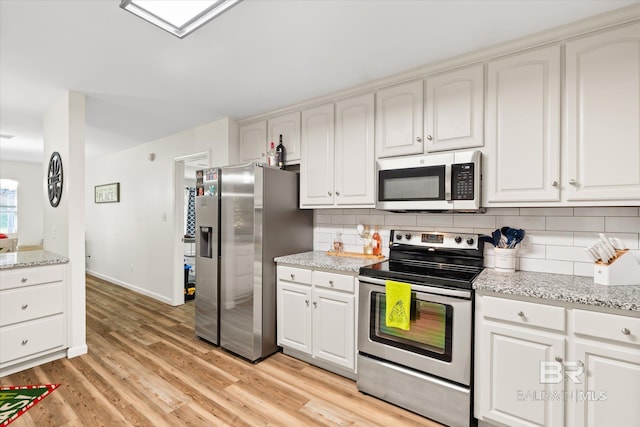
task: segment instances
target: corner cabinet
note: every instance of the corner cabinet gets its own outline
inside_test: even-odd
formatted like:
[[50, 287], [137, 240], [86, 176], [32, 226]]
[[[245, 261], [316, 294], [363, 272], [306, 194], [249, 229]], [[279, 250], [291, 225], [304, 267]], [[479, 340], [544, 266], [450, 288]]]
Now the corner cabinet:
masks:
[[415, 80], [376, 91], [376, 109], [375, 142], [376, 158], [382, 158], [418, 154], [422, 154], [424, 150], [422, 137], [423, 133], [423, 80]]
[[486, 203], [499, 202], [560, 201], [560, 117], [561, 95], [561, 46], [551, 46], [489, 62], [488, 67], [486, 127], [486, 154], [483, 159], [486, 172], [484, 176], [484, 196]]
[[426, 151], [431, 152], [483, 146], [484, 75], [482, 64], [471, 67], [452, 71], [426, 79], [425, 124]]
[[302, 208], [353, 207], [375, 207], [375, 164], [373, 139], [374, 135], [374, 93], [369, 93], [311, 109], [302, 112], [302, 126], [301, 193], [300, 202]]
[[242, 126], [239, 129], [239, 151], [240, 161], [241, 163], [253, 161], [260, 162], [266, 162], [267, 140], [267, 121], [261, 121]]
[[278, 345], [282, 346], [285, 353], [349, 378], [355, 378], [356, 340], [355, 294], [357, 280], [355, 276], [323, 271], [278, 265], [277, 270], [277, 333]]
[[300, 136], [301, 132], [300, 127], [301, 121], [300, 112], [296, 111], [291, 113], [268, 119], [268, 143], [273, 141], [277, 147], [279, 143], [279, 136], [283, 135], [283, 144], [285, 147], [285, 165], [296, 164], [300, 163]]
[[566, 42], [566, 165], [567, 201], [599, 200], [616, 200], [623, 204], [625, 200], [640, 200], [640, 80], [640, 25], [639, 23]]
[[67, 344], [67, 265], [58, 265], [0, 270], [0, 377], [39, 365], [66, 356]]

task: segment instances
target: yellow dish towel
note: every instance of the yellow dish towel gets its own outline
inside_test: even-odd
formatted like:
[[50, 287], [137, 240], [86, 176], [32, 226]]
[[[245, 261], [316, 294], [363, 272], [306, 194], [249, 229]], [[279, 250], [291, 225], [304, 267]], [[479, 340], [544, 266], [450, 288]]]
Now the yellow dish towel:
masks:
[[386, 326], [398, 328], [404, 330], [409, 330], [410, 326], [411, 285], [405, 283], [387, 280], [385, 284], [386, 296]]

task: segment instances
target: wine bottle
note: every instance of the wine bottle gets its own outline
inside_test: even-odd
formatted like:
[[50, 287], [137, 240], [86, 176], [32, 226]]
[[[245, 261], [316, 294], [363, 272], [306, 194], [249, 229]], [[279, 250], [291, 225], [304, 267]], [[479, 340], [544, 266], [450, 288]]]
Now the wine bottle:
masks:
[[283, 144], [283, 136], [281, 133], [279, 136], [279, 143], [277, 147], [276, 148], [276, 157], [278, 161], [278, 165], [281, 169], [285, 169], [284, 162], [285, 164], [285, 152], [286, 152], [285, 148]]

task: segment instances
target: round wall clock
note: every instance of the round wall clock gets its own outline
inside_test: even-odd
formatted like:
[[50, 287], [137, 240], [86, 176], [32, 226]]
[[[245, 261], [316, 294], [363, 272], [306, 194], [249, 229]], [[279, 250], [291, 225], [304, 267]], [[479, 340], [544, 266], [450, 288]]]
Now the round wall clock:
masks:
[[58, 152], [53, 152], [50, 158], [48, 167], [47, 182], [48, 194], [50, 205], [56, 208], [59, 204], [61, 199], [63, 187], [63, 169], [61, 157]]

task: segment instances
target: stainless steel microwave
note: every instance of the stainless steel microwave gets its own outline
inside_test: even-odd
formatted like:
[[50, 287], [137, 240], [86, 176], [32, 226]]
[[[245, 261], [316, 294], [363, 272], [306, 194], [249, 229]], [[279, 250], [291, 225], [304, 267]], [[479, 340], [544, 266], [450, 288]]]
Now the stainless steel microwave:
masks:
[[473, 151], [431, 154], [398, 158], [383, 159], [377, 160], [377, 189], [378, 193], [376, 205], [377, 209], [392, 211], [436, 211], [481, 212], [481, 151]]

